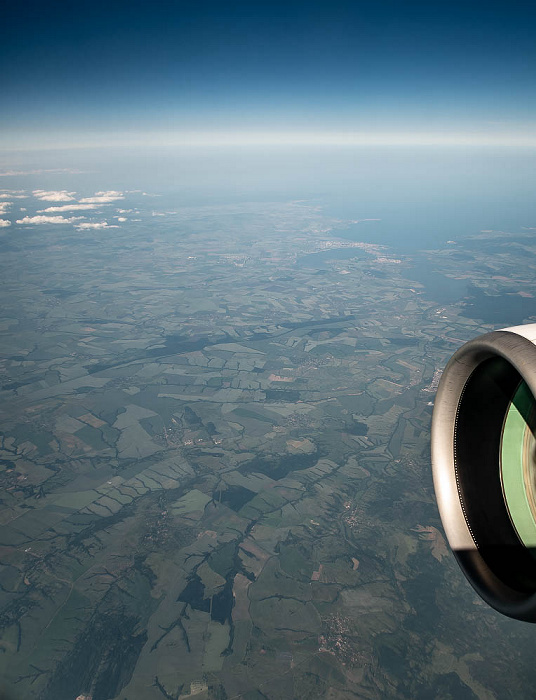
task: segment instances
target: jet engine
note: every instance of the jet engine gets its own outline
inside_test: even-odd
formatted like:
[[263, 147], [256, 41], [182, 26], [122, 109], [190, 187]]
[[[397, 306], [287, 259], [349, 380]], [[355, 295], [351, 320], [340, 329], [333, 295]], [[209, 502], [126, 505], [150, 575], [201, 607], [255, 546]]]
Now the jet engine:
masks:
[[519, 620], [536, 622], [536, 323], [494, 331], [472, 340], [461, 347], [448, 362], [439, 384], [433, 412], [431, 445], [434, 485], [441, 518], [448, 541], [466, 577], [481, 597], [499, 612]]

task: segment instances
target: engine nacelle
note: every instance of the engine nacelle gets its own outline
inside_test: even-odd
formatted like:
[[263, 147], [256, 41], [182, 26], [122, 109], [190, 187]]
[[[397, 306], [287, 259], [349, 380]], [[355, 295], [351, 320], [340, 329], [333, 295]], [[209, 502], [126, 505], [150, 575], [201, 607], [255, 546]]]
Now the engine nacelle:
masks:
[[432, 422], [432, 458], [434, 485], [441, 518], [450, 545], [465, 575], [482, 598], [499, 612], [519, 620], [536, 621], [536, 403], [536, 323], [491, 332], [468, 342], [455, 353], [447, 365], [438, 387]]

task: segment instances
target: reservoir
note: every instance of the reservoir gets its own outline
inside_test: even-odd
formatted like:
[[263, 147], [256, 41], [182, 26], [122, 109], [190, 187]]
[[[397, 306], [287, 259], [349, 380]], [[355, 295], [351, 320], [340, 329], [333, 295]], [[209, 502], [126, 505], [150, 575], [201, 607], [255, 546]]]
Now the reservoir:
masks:
[[332, 248], [315, 253], [304, 255], [298, 258], [296, 263], [297, 267], [320, 270], [329, 268], [329, 261], [347, 260], [357, 258], [364, 259], [370, 255], [360, 248], [350, 247], [345, 248]]

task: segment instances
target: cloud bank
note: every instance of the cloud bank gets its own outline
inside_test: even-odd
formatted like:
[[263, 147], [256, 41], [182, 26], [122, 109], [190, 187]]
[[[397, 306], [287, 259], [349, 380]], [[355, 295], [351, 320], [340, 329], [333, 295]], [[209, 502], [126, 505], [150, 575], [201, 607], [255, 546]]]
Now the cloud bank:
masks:
[[74, 203], [65, 205], [48, 207], [42, 210], [39, 210], [40, 213], [61, 212], [74, 211], [91, 210], [99, 208], [97, 204], [82, 204]]
[[123, 192], [113, 191], [99, 191], [101, 192], [96, 192], [94, 196], [80, 199], [80, 203], [89, 204], [93, 203], [97, 204], [101, 204], [110, 203], [115, 201], [124, 199], [124, 195]]
[[54, 191], [34, 190], [33, 193], [35, 197], [43, 201], [62, 202], [67, 202], [74, 201], [75, 192], [69, 192], [65, 190], [59, 191]]
[[76, 225], [77, 230], [103, 229], [114, 228], [119, 228], [114, 225], [110, 225], [105, 221], [103, 222], [84, 222]]
[[16, 221], [17, 224], [29, 224], [33, 225], [46, 224], [72, 224], [84, 217], [74, 217], [66, 218], [62, 216], [57, 216], [37, 215], [35, 216], [26, 216], [23, 218]]

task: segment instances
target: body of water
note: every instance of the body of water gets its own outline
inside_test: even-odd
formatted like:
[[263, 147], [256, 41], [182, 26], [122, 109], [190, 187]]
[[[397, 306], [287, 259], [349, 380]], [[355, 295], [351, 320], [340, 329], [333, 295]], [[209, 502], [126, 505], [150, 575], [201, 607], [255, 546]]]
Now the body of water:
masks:
[[344, 260], [367, 257], [367, 253], [361, 249], [350, 247], [348, 248], [333, 248], [310, 254], [299, 257], [297, 261], [297, 267], [320, 270], [321, 269], [327, 269], [329, 261], [337, 260]]

